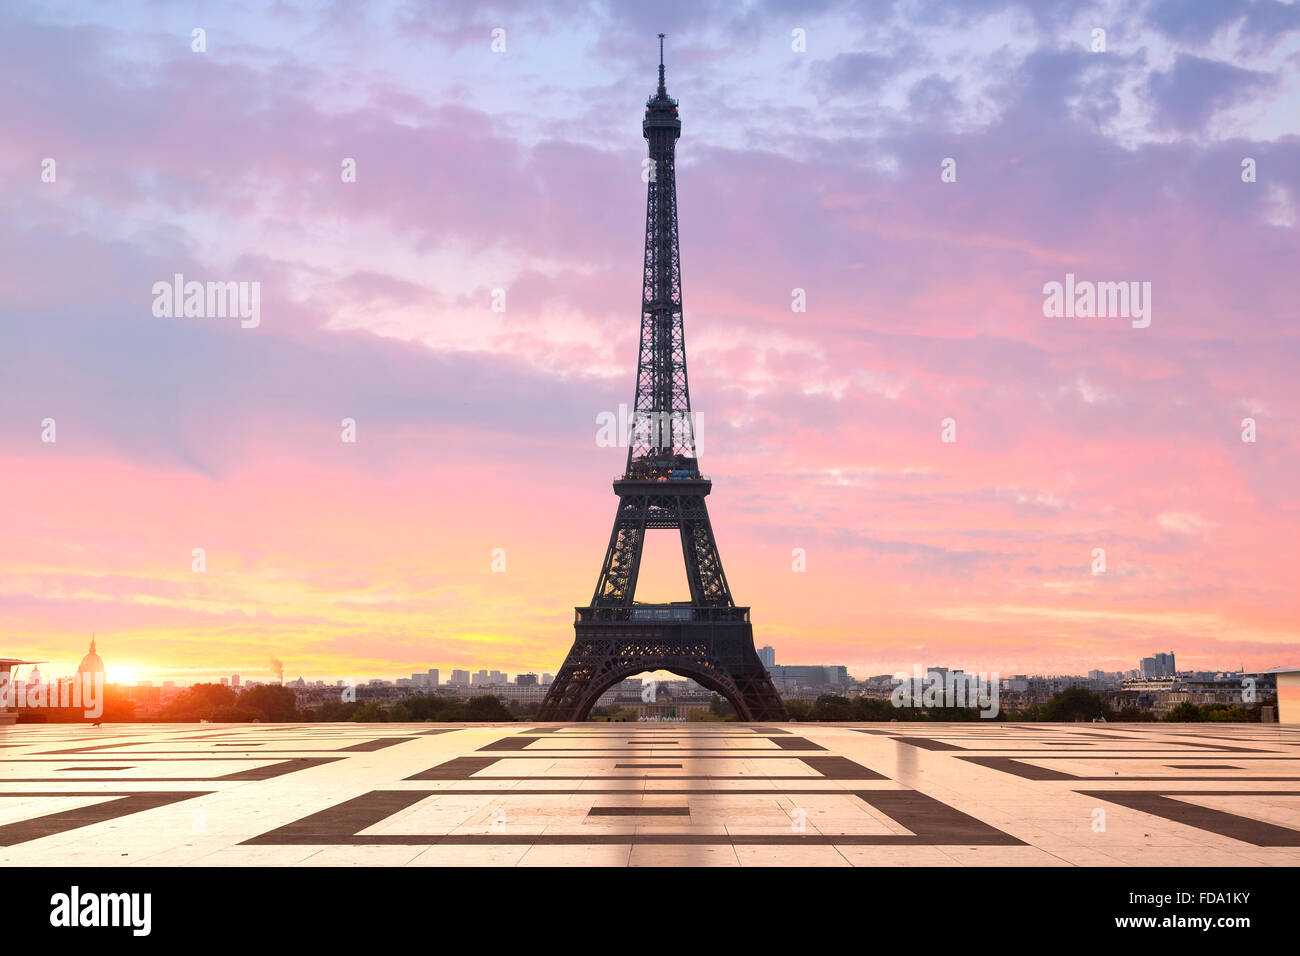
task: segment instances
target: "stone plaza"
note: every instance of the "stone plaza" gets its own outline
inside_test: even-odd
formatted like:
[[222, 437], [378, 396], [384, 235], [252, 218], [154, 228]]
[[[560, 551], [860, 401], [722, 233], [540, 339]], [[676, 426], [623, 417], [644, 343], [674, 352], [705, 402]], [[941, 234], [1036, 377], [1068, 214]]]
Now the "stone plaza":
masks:
[[1300, 864], [1300, 727], [1274, 724], [1012, 724], [980, 723], [776, 724], [711, 723], [451, 724], [21, 724], [0, 729], [0, 858], [6, 865], [117, 866], [563, 865], [600, 866], [1247, 866]]

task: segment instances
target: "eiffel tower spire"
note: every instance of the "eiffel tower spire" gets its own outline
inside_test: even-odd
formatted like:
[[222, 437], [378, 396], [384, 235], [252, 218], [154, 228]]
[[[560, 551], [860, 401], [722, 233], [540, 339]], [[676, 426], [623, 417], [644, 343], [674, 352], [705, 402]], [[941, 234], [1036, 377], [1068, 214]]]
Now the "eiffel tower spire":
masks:
[[667, 96], [663, 60], [663, 38], [660, 34], [659, 90], [647, 100], [642, 127], [649, 154], [639, 356], [626, 477], [699, 477], [692, 424], [684, 340], [675, 173], [675, 143], [682, 133], [677, 101]]
[[[735, 605], [720, 559], [705, 500], [712, 485], [699, 471], [691, 419], [683, 322], [675, 177], [675, 144], [682, 131], [677, 102], [667, 95], [660, 33], [659, 86], [646, 103], [643, 125], [649, 159], [639, 350], [633, 423], [625, 473], [613, 486], [619, 499], [613, 530], [590, 606], [575, 608], [575, 641], [539, 711], [538, 720], [583, 720], [601, 694], [619, 680], [646, 671], [666, 670], [692, 679], [729, 699], [741, 720], [784, 720], [785, 708], [755, 650], [748, 608]], [[672, 604], [643, 604], [634, 600], [646, 532], [657, 529], [678, 530], [691, 600]]]
[[664, 40], [665, 34], [658, 34], [660, 42], [659, 47], [660, 52], [658, 93], [661, 97], [666, 95], [663, 50], [664, 50]]

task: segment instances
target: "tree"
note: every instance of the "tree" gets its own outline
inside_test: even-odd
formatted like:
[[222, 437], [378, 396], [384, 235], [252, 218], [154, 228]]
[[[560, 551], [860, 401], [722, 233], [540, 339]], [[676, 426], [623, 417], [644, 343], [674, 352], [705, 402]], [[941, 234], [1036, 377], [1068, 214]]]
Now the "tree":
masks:
[[[223, 685], [207, 683], [194, 685], [176, 697], [159, 712], [156, 719], [166, 722], [198, 722], [202, 720], [215, 720], [218, 713], [225, 714], [236, 706], [236, 696], [233, 690]], [[228, 717], [227, 720], [240, 719], [247, 720], [247, 717], [237, 718]]]
[[847, 721], [853, 719], [853, 713], [849, 699], [841, 696], [826, 694], [818, 697], [812, 707], [809, 719], [817, 721]]
[[1122, 722], [1150, 722], [1156, 719], [1154, 715], [1148, 711], [1144, 711], [1132, 705], [1128, 705], [1121, 708], [1120, 710], [1109, 715], [1107, 719]]
[[503, 705], [499, 698], [491, 695], [486, 695], [472, 698], [466, 706], [466, 719], [472, 721], [510, 721], [514, 719], [508, 708]]
[[248, 711], [257, 719], [268, 722], [288, 722], [300, 720], [296, 704], [296, 695], [289, 688], [278, 685], [261, 685], [245, 689], [240, 695], [238, 702], [241, 709]]
[[378, 703], [371, 701], [357, 708], [349, 719], [354, 722], [382, 722], [384, 719], [384, 712]]
[[390, 722], [410, 722], [414, 720], [413, 711], [404, 703], [399, 701], [391, 706], [388, 710], [386, 719]]
[[1199, 722], [1205, 719], [1199, 707], [1189, 701], [1183, 701], [1176, 705], [1164, 716], [1163, 720], [1169, 722]]
[[857, 721], [886, 721], [898, 717], [898, 712], [904, 708], [895, 708], [890, 700], [870, 697], [857, 697], [852, 702], [853, 715], [851, 719]]
[[1099, 695], [1080, 687], [1071, 687], [1055, 695], [1043, 708], [1043, 719], [1047, 721], [1089, 721], [1106, 716], [1106, 706]]
[[305, 719], [320, 722], [334, 722], [349, 721], [360, 705], [355, 702], [326, 701], [313, 711], [309, 710], [304, 715]]

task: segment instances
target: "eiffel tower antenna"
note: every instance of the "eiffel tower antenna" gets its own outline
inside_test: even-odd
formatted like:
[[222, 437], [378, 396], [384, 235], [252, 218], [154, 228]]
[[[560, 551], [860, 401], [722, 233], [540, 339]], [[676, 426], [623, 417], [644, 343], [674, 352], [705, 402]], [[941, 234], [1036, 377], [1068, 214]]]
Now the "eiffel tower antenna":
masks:
[[[583, 721], [600, 695], [617, 682], [641, 672], [664, 670], [689, 678], [728, 699], [742, 721], [786, 720], [786, 710], [755, 650], [748, 608], [735, 605], [721, 562], [705, 503], [712, 484], [699, 470], [691, 418], [684, 337], [675, 174], [675, 144], [682, 130], [677, 101], [667, 95], [664, 77], [662, 33], [657, 93], [647, 100], [642, 127], [651, 162], [647, 193], [638, 365], [631, 431], [625, 473], [612, 485], [619, 501], [608, 547], [590, 606], [575, 608], [575, 641], [538, 713], [539, 721]], [[657, 529], [678, 530], [690, 592], [690, 601], [667, 604], [644, 604], [634, 600], [646, 532]]]
[[665, 34], [659, 33], [659, 54], [660, 52], [658, 94], [662, 96], [666, 95], [664, 61], [664, 40]]

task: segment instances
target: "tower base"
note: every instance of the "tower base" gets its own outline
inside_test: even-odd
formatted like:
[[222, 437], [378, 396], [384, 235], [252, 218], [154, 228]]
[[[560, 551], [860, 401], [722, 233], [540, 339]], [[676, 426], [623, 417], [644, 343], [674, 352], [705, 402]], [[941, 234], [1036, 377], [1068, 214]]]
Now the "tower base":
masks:
[[539, 721], [585, 721], [598, 698], [616, 683], [642, 672], [664, 670], [691, 679], [728, 699], [741, 721], [784, 721], [789, 718], [768, 672], [756, 654], [747, 607], [704, 608], [674, 605], [635, 605], [630, 608], [576, 608], [575, 641], [537, 715]]

